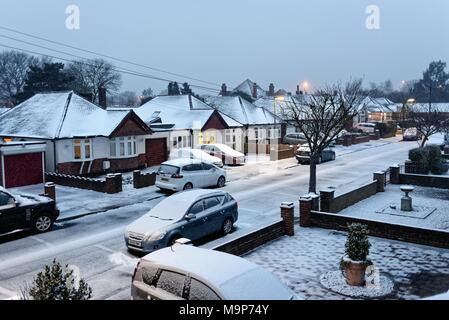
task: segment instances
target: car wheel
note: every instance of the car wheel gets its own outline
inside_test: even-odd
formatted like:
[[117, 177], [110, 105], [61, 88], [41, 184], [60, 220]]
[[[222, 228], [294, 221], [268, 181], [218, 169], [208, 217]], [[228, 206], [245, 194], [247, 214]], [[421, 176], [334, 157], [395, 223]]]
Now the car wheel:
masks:
[[223, 188], [225, 186], [226, 182], [226, 181], [225, 177], [221, 176], [218, 180], [217, 185], [218, 188]]
[[52, 220], [50, 215], [45, 213], [41, 214], [34, 219], [33, 224], [33, 229], [35, 232], [42, 233], [49, 231], [52, 228], [53, 224], [53, 220]]
[[189, 190], [193, 189], [193, 187], [192, 183], [188, 183], [184, 186], [183, 190]]
[[224, 222], [222, 227], [222, 231], [223, 235], [227, 235], [228, 234], [232, 231], [234, 222], [233, 221], [231, 218], [226, 218]]

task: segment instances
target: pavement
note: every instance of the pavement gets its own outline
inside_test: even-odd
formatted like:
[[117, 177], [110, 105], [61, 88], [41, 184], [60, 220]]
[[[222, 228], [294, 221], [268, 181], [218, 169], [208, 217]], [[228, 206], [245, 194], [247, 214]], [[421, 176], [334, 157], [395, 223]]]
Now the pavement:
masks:
[[[22, 232], [0, 236], [0, 298], [10, 298], [19, 293], [26, 283], [30, 284], [37, 273], [55, 258], [65, 264], [76, 266], [80, 271], [81, 276], [92, 286], [95, 299], [130, 299], [130, 279], [138, 258], [128, 253], [124, 245], [123, 234], [126, 226], [144, 214], [165, 197], [152, 198], [159, 194], [154, 187], [137, 190], [132, 189], [117, 195], [107, 195], [83, 190], [65, 194], [57, 194], [60, 204], [66, 196], [66, 208], [80, 212], [92, 212], [105, 205], [120, 205], [120, 206], [76, 219], [57, 223], [53, 231], [39, 235]], [[279, 219], [280, 214], [279, 205], [285, 201], [293, 201], [296, 205], [300, 195], [308, 193], [308, 181], [309, 167], [298, 165], [291, 166], [284, 162], [285, 166], [253, 176], [249, 173], [237, 180], [229, 182], [224, 189], [232, 194], [239, 203], [239, 218], [235, 232], [227, 237], [213, 239], [203, 246], [217, 245], [226, 241], [231, 237], [242, 235]], [[374, 148], [369, 148], [337, 157], [336, 161], [324, 163], [318, 166], [318, 189], [335, 186], [339, 193], [364, 184], [372, 179], [372, 173], [387, 168], [392, 164], [404, 161], [410, 148], [415, 147], [415, 143], [393, 142]], [[245, 171], [245, 166], [230, 169]]]
[[[262, 266], [274, 274], [293, 290], [297, 294], [309, 300], [349, 300], [353, 298], [334, 293], [324, 288], [319, 281], [320, 276], [326, 272], [339, 270], [339, 262], [344, 253], [344, 247], [346, 240], [346, 233], [314, 228], [303, 228], [297, 227], [295, 236], [291, 237], [286, 236], [257, 249], [243, 257]], [[370, 237], [371, 247], [369, 257], [382, 275], [387, 277], [394, 282], [394, 293], [382, 299], [409, 300], [415, 300], [447, 292], [449, 288], [449, 250], [441, 249], [402, 242]]]

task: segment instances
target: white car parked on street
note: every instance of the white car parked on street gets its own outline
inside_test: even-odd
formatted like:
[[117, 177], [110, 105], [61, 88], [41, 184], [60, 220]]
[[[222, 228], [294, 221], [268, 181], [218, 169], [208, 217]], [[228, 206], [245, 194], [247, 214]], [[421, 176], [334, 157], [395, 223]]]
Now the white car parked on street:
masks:
[[180, 159], [172, 160], [163, 163], [160, 167], [156, 174], [156, 181], [155, 185], [162, 190], [171, 191], [179, 191], [197, 188], [217, 187], [221, 188], [225, 186], [227, 175], [225, 170], [199, 160], [187, 158]]
[[361, 133], [374, 133], [376, 128], [376, 124], [372, 123], [359, 123], [354, 126], [354, 129]]
[[171, 247], [156, 251], [142, 258], [136, 266], [132, 280], [131, 295], [132, 300], [242, 300], [296, 300], [300, 299], [284, 284], [272, 274], [261, 267], [245, 259], [218, 251], [199, 248], [188, 245], [177, 243]]
[[225, 164], [230, 165], [239, 165], [245, 163], [245, 155], [242, 153], [237, 151], [226, 145], [222, 144], [205, 144], [197, 146], [197, 149], [200, 149], [206, 152], [212, 156], [216, 157], [222, 160]]
[[220, 158], [212, 156], [202, 150], [198, 149], [185, 148], [181, 149], [175, 149], [171, 151], [170, 156], [170, 160], [182, 158], [187, 158], [200, 160], [207, 163], [212, 164], [218, 167], [222, 168], [223, 166], [223, 162]]

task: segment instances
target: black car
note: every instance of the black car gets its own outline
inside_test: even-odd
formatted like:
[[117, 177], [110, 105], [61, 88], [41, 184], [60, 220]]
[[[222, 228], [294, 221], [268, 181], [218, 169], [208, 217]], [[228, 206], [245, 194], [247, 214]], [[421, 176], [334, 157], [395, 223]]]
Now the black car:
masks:
[[[307, 146], [301, 146], [297, 151], [295, 155], [296, 160], [301, 164], [304, 163], [310, 163], [310, 148]], [[329, 148], [323, 150], [321, 154], [317, 160], [317, 164], [319, 164], [326, 161], [332, 161], [336, 159], [336, 155], [335, 151]]]
[[6, 233], [21, 229], [31, 229], [38, 233], [48, 232], [52, 227], [59, 214], [55, 201], [47, 197], [30, 195], [14, 195], [8, 191], [0, 187], [0, 234]]

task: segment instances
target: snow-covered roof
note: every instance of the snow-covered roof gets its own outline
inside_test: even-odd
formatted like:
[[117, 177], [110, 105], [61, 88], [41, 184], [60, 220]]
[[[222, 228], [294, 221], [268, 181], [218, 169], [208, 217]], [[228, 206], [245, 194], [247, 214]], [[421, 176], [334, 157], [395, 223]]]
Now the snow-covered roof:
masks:
[[[255, 83], [248, 79], [242, 82], [242, 83], [232, 90], [233, 93], [240, 92], [242, 92], [249, 95], [249, 96], [253, 97], [253, 90]], [[256, 84], [257, 90], [257, 98], [263, 97], [267, 95], [266, 91], [262, 89], [259, 85]]]
[[394, 112], [396, 111], [396, 107], [395, 103], [390, 100], [386, 98], [374, 98], [367, 96], [360, 104], [358, 110], [360, 111], [364, 109], [368, 111], [369, 112], [378, 112], [389, 113]]
[[61, 92], [57, 93], [47, 93], [37, 94], [14, 108], [8, 112], [0, 115], [0, 135], [33, 138], [52, 139], [91, 136], [110, 136], [117, 127], [131, 111], [107, 111], [93, 104], [72, 92]]
[[207, 103], [216, 109], [239, 122], [246, 125], [257, 125], [278, 123], [282, 120], [279, 118], [275, 120], [274, 114], [266, 109], [255, 105], [238, 96], [209, 96], [205, 98]]
[[[432, 103], [431, 106], [432, 110], [435, 111], [447, 113], [449, 113], [449, 103]], [[411, 109], [415, 108], [418, 110], [427, 110], [429, 106], [429, 104], [427, 103], [418, 103], [411, 106]], [[402, 104], [401, 107], [402, 109]]]
[[[293, 95], [288, 94], [281, 96], [277, 96], [276, 105], [276, 115], [281, 118], [287, 120], [287, 114], [289, 114], [292, 107], [296, 106], [300, 106], [304, 104], [309, 100], [311, 96], [307, 94]], [[253, 103], [257, 106], [274, 113], [274, 97], [261, 97]]]
[[[189, 129], [201, 129], [207, 122], [215, 111], [216, 110], [195, 97], [187, 95], [179, 95], [175, 96], [160, 96], [156, 97], [139, 108], [134, 109], [138, 116], [149, 125], [155, 118], [160, 118], [163, 125], [173, 124], [172, 129], [178, 130]], [[223, 119], [229, 127], [240, 127], [242, 124], [229, 117], [224, 114], [220, 113]]]

